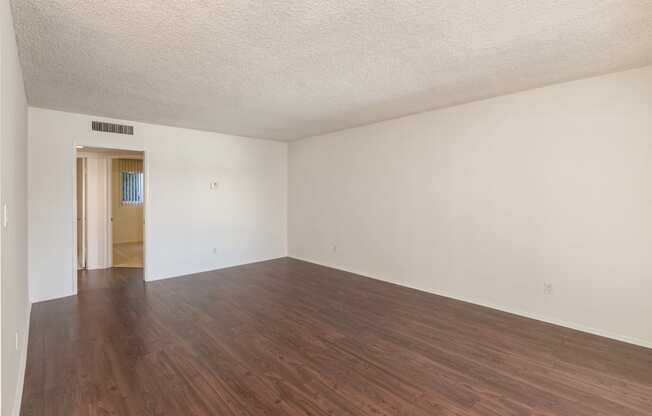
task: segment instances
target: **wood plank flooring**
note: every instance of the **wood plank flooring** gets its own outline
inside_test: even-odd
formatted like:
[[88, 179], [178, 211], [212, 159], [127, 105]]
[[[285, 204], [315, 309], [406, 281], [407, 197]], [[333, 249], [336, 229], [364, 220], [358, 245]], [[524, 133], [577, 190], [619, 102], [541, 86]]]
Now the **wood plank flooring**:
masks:
[[79, 296], [33, 304], [22, 415], [314, 415], [447, 415], [451, 416], [492, 415], [583, 416], [652, 415], [652, 350], [646, 349], [288, 258], [144, 284], [141, 279], [142, 269], [113, 269], [79, 274]]

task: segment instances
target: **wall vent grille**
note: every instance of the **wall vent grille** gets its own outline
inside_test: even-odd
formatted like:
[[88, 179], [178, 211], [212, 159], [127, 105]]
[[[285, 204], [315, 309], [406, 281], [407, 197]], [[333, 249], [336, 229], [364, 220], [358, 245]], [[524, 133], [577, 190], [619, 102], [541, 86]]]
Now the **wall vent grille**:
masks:
[[133, 126], [127, 125], [123, 125], [105, 122], [96, 121], [92, 121], [92, 130], [95, 131], [120, 134], [133, 135]]

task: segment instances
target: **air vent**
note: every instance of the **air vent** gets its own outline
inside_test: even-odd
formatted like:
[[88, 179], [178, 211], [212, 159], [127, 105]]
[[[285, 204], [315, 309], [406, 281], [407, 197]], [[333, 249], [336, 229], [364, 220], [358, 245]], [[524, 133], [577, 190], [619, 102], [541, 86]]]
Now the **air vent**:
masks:
[[133, 126], [127, 125], [123, 125], [105, 122], [96, 121], [92, 121], [92, 130], [95, 131], [120, 134], [133, 135]]

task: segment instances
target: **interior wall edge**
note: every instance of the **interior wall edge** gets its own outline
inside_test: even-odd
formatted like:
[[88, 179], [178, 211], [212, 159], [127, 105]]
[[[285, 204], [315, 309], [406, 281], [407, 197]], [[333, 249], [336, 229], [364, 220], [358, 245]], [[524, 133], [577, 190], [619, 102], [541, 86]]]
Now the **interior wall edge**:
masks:
[[59, 294], [55, 294], [45, 297], [32, 297], [31, 296], [30, 301], [31, 305], [45, 302], [53, 301], [77, 295], [78, 294], [71, 292], [73, 291], [68, 291], [70, 292]]
[[222, 267], [203, 270], [198, 271], [187, 274], [179, 275], [162, 275], [152, 278], [148, 279], [147, 282], [180, 278], [192, 277], [193, 275], [224, 270], [235, 267], [251, 265], [258, 263], [286, 258], [290, 256], [285, 255], [279, 256], [254, 260], [241, 263], [236, 263], [227, 265]]
[[28, 184], [27, 171], [28, 107], [21, 64], [19, 60], [11, 8], [8, 1], [1, 1], [0, 6], [0, 180], [0, 205], [6, 208], [5, 222], [0, 230], [1, 306], [1, 346], [0, 414], [8, 416], [18, 412], [14, 407], [17, 397], [21, 397], [22, 392], [19, 379], [24, 376], [27, 345], [23, 343], [29, 326], [28, 247], [28, 205], [27, 190]]
[[21, 353], [19, 364], [19, 371], [16, 391], [13, 410], [12, 412], [13, 416], [19, 416], [21, 408], [26, 369], [27, 365], [27, 357], [29, 341], [30, 325], [32, 306], [32, 302], [30, 302], [28, 306], [26, 319], [27, 323], [27, 329], [24, 331], [22, 343], [23, 347]]
[[484, 307], [551, 324], [630, 344], [646, 348], [652, 349], [652, 340], [647, 340], [615, 333], [605, 330], [588, 326], [578, 323], [554, 318], [502, 305], [499, 305], [479, 299], [464, 296], [411, 285], [391, 279], [371, 276], [366, 273], [331, 263], [289, 254], [288, 257], [294, 259], [327, 267], [375, 280], [381, 281], [416, 290]]

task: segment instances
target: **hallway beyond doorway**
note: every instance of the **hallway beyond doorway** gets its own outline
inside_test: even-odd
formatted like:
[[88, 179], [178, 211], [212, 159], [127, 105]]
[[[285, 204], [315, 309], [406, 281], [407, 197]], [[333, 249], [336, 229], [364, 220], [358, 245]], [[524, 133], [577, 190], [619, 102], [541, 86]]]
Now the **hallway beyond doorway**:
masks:
[[77, 171], [76, 179], [77, 193], [76, 203], [77, 213], [77, 257], [78, 269], [98, 270], [114, 267], [144, 268], [144, 218], [145, 198], [144, 151], [93, 147], [76, 145], [77, 160], [75, 167]]
[[113, 267], [118, 267], [143, 268], [143, 242], [128, 242], [126, 243], [117, 243], [113, 244]]

